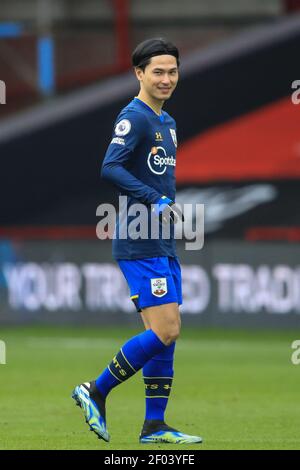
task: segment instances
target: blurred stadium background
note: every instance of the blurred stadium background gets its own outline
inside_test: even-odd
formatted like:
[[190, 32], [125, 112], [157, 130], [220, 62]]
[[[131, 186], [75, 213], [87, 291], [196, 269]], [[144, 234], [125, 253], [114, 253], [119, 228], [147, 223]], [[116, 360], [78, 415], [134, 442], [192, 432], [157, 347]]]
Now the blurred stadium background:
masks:
[[[29, 360], [21, 366], [40, 374], [33, 364], [37, 342], [31, 351], [25, 340], [17, 348], [21, 326], [29, 327], [30, 345], [34, 336], [48, 340], [50, 362], [52, 347], [48, 338], [57, 335], [56, 327], [67, 327], [66, 336], [80, 336], [77, 327], [84, 328], [84, 337], [106, 336], [104, 326], [118, 329], [123, 336], [120, 325], [135, 329], [142, 327], [129, 300], [126, 284], [111, 257], [111, 241], [96, 239], [96, 208], [103, 202], [117, 203], [117, 191], [100, 179], [100, 166], [112, 133], [112, 125], [119, 111], [139, 90], [130, 66], [130, 52], [138, 42], [153, 36], [164, 36], [175, 42], [181, 51], [180, 83], [171, 101], [164, 107], [177, 120], [179, 147], [177, 166], [177, 198], [179, 202], [205, 203], [205, 243], [202, 251], [185, 251], [183, 242], [177, 242], [183, 269], [183, 325], [194, 329], [207, 357], [221, 341], [220, 352], [228, 367], [243, 339], [230, 329], [249, 329], [257, 332], [261, 341], [256, 358], [239, 350], [241, 380], [250, 380], [241, 372], [245, 363], [256, 369], [257, 361], [262, 360], [260, 397], [264, 387], [263, 376], [271, 384], [279, 377], [287, 388], [278, 392], [278, 403], [292, 402], [296, 378], [288, 375], [291, 354], [290, 343], [300, 332], [300, 223], [299, 200], [300, 158], [300, 0], [151, 0], [0, 0], [0, 80], [6, 84], [6, 98], [0, 105], [0, 338], [16, 345], [16, 361], [26, 351]], [[300, 416], [299, 407], [280, 412], [290, 422]], [[278, 359], [282, 369], [272, 369], [273, 379], [268, 376], [273, 357]], [[61, 349], [60, 360], [73, 368], [65, 350]], [[270, 425], [276, 417], [276, 406], [265, 419]], [[1, 376], [11, 378], [8, 365], [0, 369]], [[73, 343], [75, 356], [84, 348], [84, 344]], [[219, 329], [214, 342], [210, 343], [212, 327]], [[7, 420], [12, 410], [12, 404], [3, 410]], [[278, 428], [278, 440], [269, 446], [279, 445], [282, 428]], [[270, 349], [264, 350], [264, 338], [269, 341]], [[267, 410], [267, 397], [259, 405]], [[23, 447], [32, 448], [29, 437]], [[245, 345], [258, 347], [247, 338]], [[107, 361], [113, 352], [113, 348], [107, 352]], [[214, 394], [218, 388], [202, 393]], [[257, 428], [250, 430], [257, 435]]]

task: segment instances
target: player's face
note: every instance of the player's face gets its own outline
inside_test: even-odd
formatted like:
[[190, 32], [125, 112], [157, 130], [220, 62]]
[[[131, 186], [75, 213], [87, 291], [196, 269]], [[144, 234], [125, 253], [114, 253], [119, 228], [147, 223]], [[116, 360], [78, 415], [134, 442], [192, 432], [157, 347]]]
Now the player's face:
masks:
[[146, 66], [145, 71], [140, 71], [139, 75], [139, 79], [144, 92], [146, 92], [152, 98], [163, 101], [170, 98], [178, 82], [178, 70], [176, 58], [170, 55], [161, 55], [152, 58], [150, 64]]

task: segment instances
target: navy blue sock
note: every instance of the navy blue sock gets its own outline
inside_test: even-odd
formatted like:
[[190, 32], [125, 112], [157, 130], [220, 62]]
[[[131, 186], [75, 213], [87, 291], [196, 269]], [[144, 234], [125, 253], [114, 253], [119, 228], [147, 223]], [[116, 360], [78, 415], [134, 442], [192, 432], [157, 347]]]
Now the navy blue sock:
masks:
[[96, 385], [101, 394], [105, 398], [111, 389], [128, 379], [144, 366], [152, 357], [165, 350], [167, 347], [152, 330], [147, 330], [142, 333], [134, 337], [127, 341], [117, 354], [109, 365], [96, 380]]
[[171, 389], [174, 372], [173, 368], [174, 358], [175, 342], [174, 342], [157, 355], [153, 357], [144, 365], [143, 372], [146, 395], [146, 409], [145, 420], [160, 420], [164, 421], [164, 416], [168, 401], [169, 396]]

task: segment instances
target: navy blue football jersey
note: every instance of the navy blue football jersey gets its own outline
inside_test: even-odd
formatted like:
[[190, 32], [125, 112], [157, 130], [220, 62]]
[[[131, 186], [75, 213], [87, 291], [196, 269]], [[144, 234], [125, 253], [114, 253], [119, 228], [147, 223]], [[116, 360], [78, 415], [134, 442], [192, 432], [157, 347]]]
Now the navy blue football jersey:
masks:
[[138, 259], [163, 256], [176, 256], [174, 231], [172, 227], [170, 239], [163, 239], [160, 235], [159, 239], [132, 239], [128, 237], [124, 239], [118, 235], [125, 229], [124, 225], [129, 224], [132, 218], [125, 216], [131, 205], [137, 203], [142, 203], [147, 207], [150, 225], [150, 216], [151, 204], [156, 204], [163, 195], [175, 201], [175, 173], [177, 141], [175, 120], [164, 110], [159, 116], [145, 103], [135, 97], [120, 113], [115, 121], [113, 134], [103, 162], [101, 174], [103, 178], [113, 182], [120, 191], [120, 195], [127, 196], [127, 206], [122, 208], [117, 217], [115, 236], [113, 240], [113, 255], [115, 259]]

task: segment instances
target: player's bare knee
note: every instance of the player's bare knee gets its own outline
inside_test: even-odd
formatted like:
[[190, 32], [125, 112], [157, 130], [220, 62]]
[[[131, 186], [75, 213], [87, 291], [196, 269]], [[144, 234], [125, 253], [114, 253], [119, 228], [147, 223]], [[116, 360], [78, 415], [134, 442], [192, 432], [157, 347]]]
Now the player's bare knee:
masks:
[[180, 335], [180, 325], [178, 325], [172, 329], [170, 337], [171, 344], [172, 343], [178, 339]]
[[176, 324], [173, 325], [168, 327], [165, 331], [161, 332], [161, 336], [162, 340], [167, 347], [177, 340], [180, 334], [180, 325], [176, 323]]

